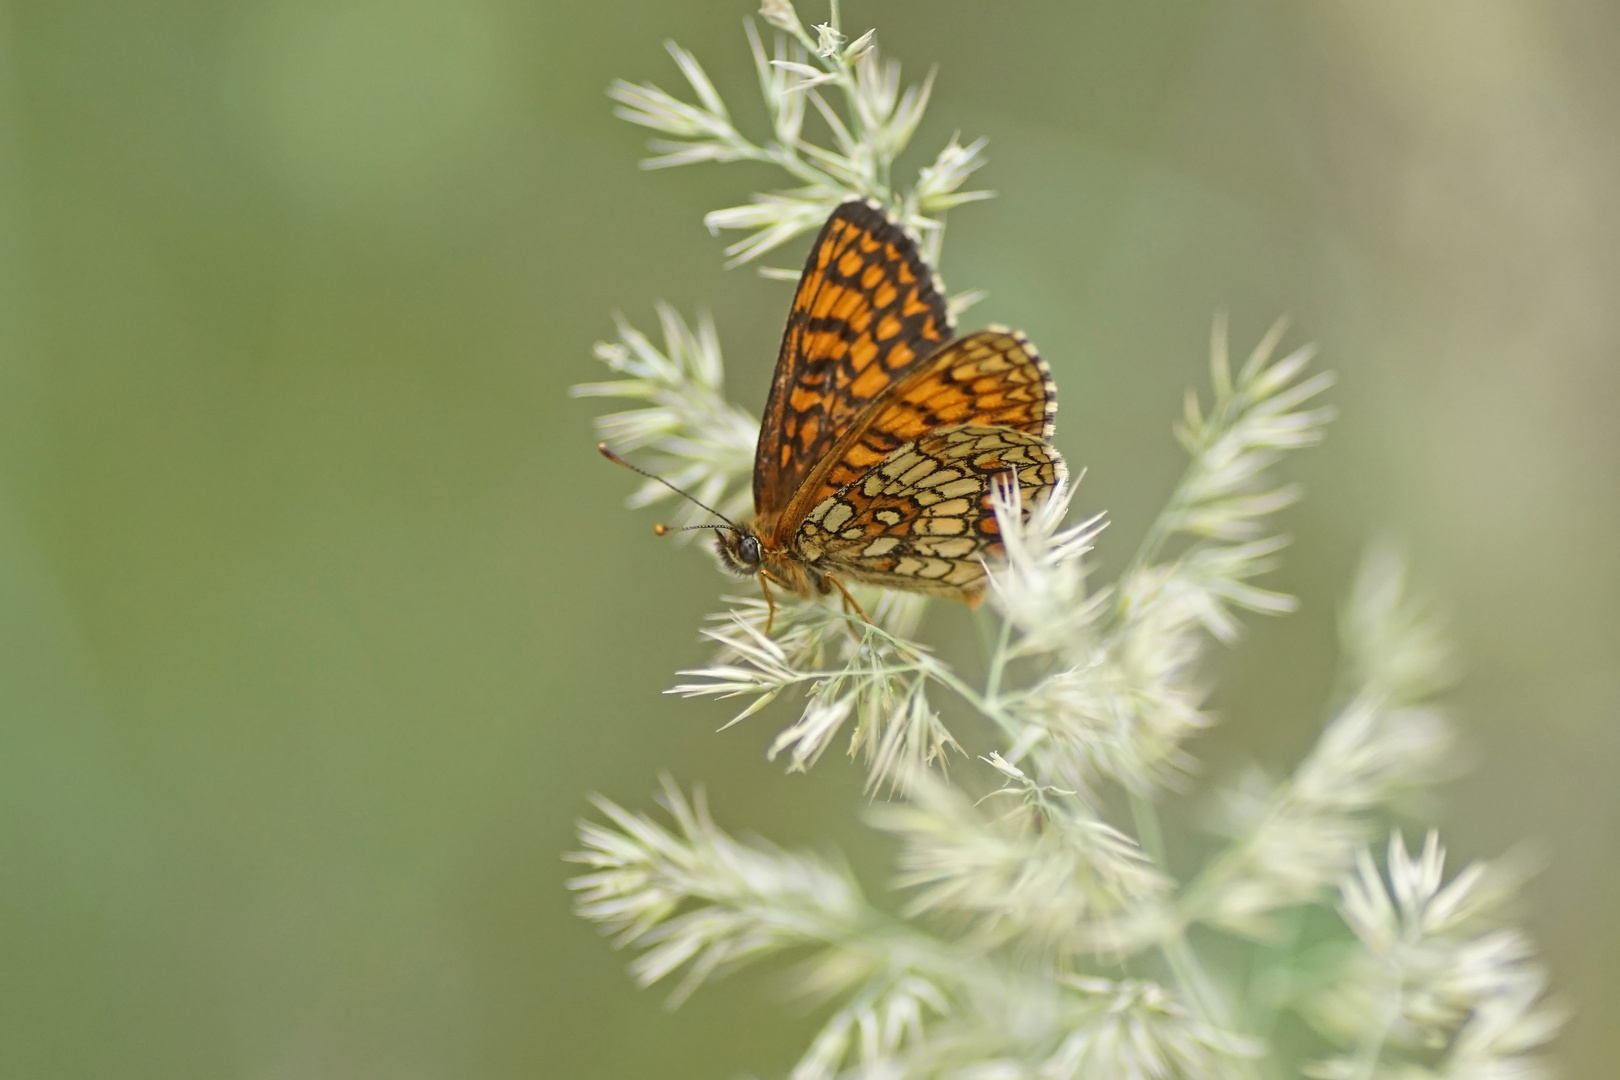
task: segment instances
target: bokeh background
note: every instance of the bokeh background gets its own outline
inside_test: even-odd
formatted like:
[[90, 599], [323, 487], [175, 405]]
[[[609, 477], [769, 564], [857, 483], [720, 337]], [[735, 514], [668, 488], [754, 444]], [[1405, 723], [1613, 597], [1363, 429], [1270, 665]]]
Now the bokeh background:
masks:
[[[751, 975], [704, 992], [677, 1013], [631, 986], [618, 955], [570, 913], [561, 854], [592, 790], [644, 807], [660, 768], [708, 786], [722, 822], [791, 843], [839, 845], [880, 892], [883, 852], [860, 830], [858, 773], [841, 758], [794, 778], [762, 759], [779, 711], [717, 736], [725, 705], [661, 699], [674, 670], [705, 655], [695, 630], [724, 585], [703, 556], [650, 537], [651, 515], [622, 509], [633, 480], [594, 457], [590, 403], [565, 390], [600, 373], [589, 352], [617, 309], [650, 330], [655, 298], [715, 312], [740, 402], [762, 401], [789, 288], [722, 265], [700, 216], [776, 178], [743, 166], [638, 173], [643, 133], [611, 118], [603, 90], [616, 75], [677, 88], [664, 37], [695, 49], [746, 123], [761, 118], [740, 26], [751, 0], [10, 0], [0, 26], [0, 1069], [12, 1077], [714, 1077], [783, 1071], [815, 1021], [778, 1008], [770, 979]], [[1015, 323], [1043, 347], [1063, 390], [1058, 445], [1088, 473], [1081, 500], [1114, 516], [1100, 558], [1117, 567], [1181, 466], [1168, 432], [1185, 384], [1202, 384], [1210, 316], [1224, 307], [1244, 349], [1282, 312], [1342, 376], [1330, 441], [1296, 466], [1312, 497], [1286, 516], [1297, 542], [1278, 581], [1305, 602], [1223, 661], [1222, 730], [1199, 745], [1217, 776], [1245, 758], [1283, 769], [1311, 740], [1332, 675], [1333, 608], [1365, 539], [1389, 531], [1407, 542], [1419, 581], [1452, 609], [1471, 672], [1454, 697], [1474, 767], [1446, 789], [1437, 816], [1460, 859], [1531, 841], [1546, 861], [1525, 912], [1577, 1014], [1560, 1048], [1571, 1077], [1609, 1077], [1620, 1050], [1620, 425], [1620, 10], [1606, 0], [1144, 1], [848, 0], [846, 20], [940, 83], [917, 147], [930, 154], [951, 131], [990, 136], [994, 201], [954, 213], [943, 267], [953, 287], [990, 290], [969, 321]], [[930, 633], [948, 650], [970, 636], [960, 610], [939, 608]]]

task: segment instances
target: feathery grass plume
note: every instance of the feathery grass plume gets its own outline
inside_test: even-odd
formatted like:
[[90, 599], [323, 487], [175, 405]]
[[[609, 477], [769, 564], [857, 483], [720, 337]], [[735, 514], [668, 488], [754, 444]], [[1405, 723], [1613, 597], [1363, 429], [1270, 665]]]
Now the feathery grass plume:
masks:
[[1276, 785], [1254, 770], [1223, 796], [1222, 830], [1235, 837], [1232, 846], [1212, 861], [1182, 901], [1189, 918], [1212, 922], [1237, 932], [1265, 938], [1272, 930], [1269, 913], [1315, 900], [1350, 871], [1356, 852], [1375, 834], [1379, 810], [1401, 804], [1403, 797], [1444, 776], [1452, 739], [1448, 723], [1427, 699], [1446, 685], [1453, 663], [1437, 622], [1404, 593], [1404, 573], [1396, 553], [1383, 546], [1366, 558], [1340, 623], [1346, 666], [1355, 679], [1355, 692], [1326, 727], [1317, 744], [1288, 780]]
[[896, 836], [901, 842], [895, 886], [915, 893], [906, 910], [912, 917], [937, 912], [977, 915], [979, 936], [988, 942], [1028, 940], [1069, 952], [1094, 950], [1093, 928], [1112, 917], [1140, 919], [1145, 911], [1157, 910], [1168, 895], [1170, 881], [1150, 863], [1132, 839], [1103, 820], [1074, 792], [1039, 785], [996, 754], [987, 760], [1005, 777], [1003, 786], [979, 803], [934, 774], [916, 773], [906, 779], [906, 801], [874, 807], [869, 815], [873, 825]]
[[[996, 625], [982, 680], [968, 680], [914, 638], [926, 605], [918, 596], [861, 591], [871, 624], [816, 599], [782, 598], [770, 634], [763, 600], [733, 597], [702, 632], [716, 651], [669, 692], [737, 700], [736, 724], [792, 703], [769, 753], [791, 771], [813, 768], [844, 731], [875, 795], [867, 821], [898, 842], [893, 886], [907, 897], [897, 916], [875, 908], [845, 865], [730, 835], [711, 818], [701, 791], [689, 797], [667, 778], [660, 798], [670, 824], [599, 799], [600, 820], [581, 822], [577, 910], [636, 955], [630, 970], [641, 985], [672, 981], [677, 1002], [705, 982], [772, 954], [795, 953], [794, 988], [831, 1014], [790, 1075], [793, 1080], [1256, 1080], [1262, 1078], [1509, 1080], [1547, 1075], [1538, 1053], [1562, 1022], [1528, 940], [1506, 916], [1515, 876], [1477, 863], [1446, 884], [1437, 836], [1415, 858], [1393, 837], [1385, 877], [1365, 847], [1448, 772], [1452, 732], [1434, 701], [1456, 672], [1440, 621], [1409, 593], [1398, 553], [1374, 546], [1342, 608], [1343, 691], [1312, 750], [1283, 778], [1252, 770], [1215, 789], [1221, 840], [1164, 809], [1197, 775], [1189, 741], [1217, 721], [1206, 708], [1210, 648], [1237, 644], [1245, 615], [1287, 615], [1296, 602], [1262, 582], [1287, 543], [1274, 520], [1301, 492], [1278, 475], [1291, 453], [1319, 442], [1332, 411], [1317, 402], [1332, 377], [1309, 372], [1309, 347], [1277, 357], [1285, 329], [1279, 323], [1234, 371], [1219, 318], [1211, 338], [1209, 406], [1190, 391], [1175, 433], [1190, 456], [1186, 472], [1118, 578], [1098, 583], [1085, 559], [1104, 538], [1102, 518], [1067, 523], [1074, 485], [1026, 511], [1012, 485], [992, 492], [1006, 556], [988, 569]], [[892, 185], [891, 165], [920, 120], [932, 78], [902, 94], [897, 66], [879, 61], [872, 32], [847, 41], [836, 16], [807, 30], [789, 0], [765, 0], [760, 17], [780, 34], [770, 59], [753, 27], [747, 30], [773, 130], [762, 143], [743, 137], [694, 57], [671, 45], [696, 104], [646, 85], [615, 84], [621, 116], [670, 136], [650, 166], [733, 160], [771, 161], [802, 184], [709, 216], [711, 225], [755, 230], [727, 253], [744, 262], [817, 225], [849, 194], [877, 198], [926, 237], [937, 260], [943, 208], [975, 196], [956, 189], [982, 162], [982, 144], [950, 145], [907, 192]], [[757, 424], [724, 398], [718, 334], [660, 307], [664, 348], [627, 326], [597, 353], [621, 379], [580, 390], [636, 403], [598, 422], [611, 442], [652, 452], [658, 468], [726, 511], [744, 508]], [[949, 697], [992, 753], [939, 768], [960, 744], [935, 706]], [[1317, 1034], [1316, 1046], [1272, 1040], [1285, 1011]], [[831, 132], [831, 147], [804, 137], [807, 104]]]
[[[1297, 488], [1276, 484], [1270, 471], [1286, 451], [1318, 443], [1330, 409], [1304, 407], [1332, 383], [1325, 373], [1301, 379], [1312, 351], [1303, 348], [1272, 364], [1283, 324], [1275, 325], [1234, 378], [1228, 360], [1224, 320], [1217, 320], [1210, 350], [1215, 402], [1207, 418], [1190, 391], [1178, 437], [1193, 459], [1167, 506], [1152, 525], [1128, 568], [1114, 586], [1086, 596], [1081, 562], [1096, 533], [1091, 521], [1062, 531], [1060, 499], [1022, 523], [1015, 500], [1002, 499], [997, 512], [1007, 543], [1006, 567], [992, 573], [998, 605], [1018, 632], [1008, 655], [1049, 654], [1056, 669], [1024, 690], [1002, 696], [1014, 739], [1009, 757], [1020, 762], [1028, 755], [1037, 775], [1059, 785], [1086, 786], [1099, 777], [1117, 781], [1141, 796], [1179, 782], [1192, 763], [1182, 744], [1212, 721], [1202, 710], [1204, 692], [1197, 666], [1210, 638], [1231, 644], [1239, 633], [1234, 608], [1273, 615], [1293, 610], [1292, 598], [1254, 584], [1253, 579], [1271, 569], [1285, 538], [1268, 534], [1270, 517], [1297, 497]], [[1171, 555], [1165, 550], [1180, 536], [1190, 541]]]
[[[895, 182], [892, 166], [914, 136], [932, 93], [934, 73], [903, 90], [899, 63], [881, 58], [873, 29], [851, 40], [843, 33], [836, 0], [828, 21], [807, 31], [790, 3], [764, 3], [760, 16], [777, 31], [770, 56], [752, 20], [744, 25], [771, 127], [770, 135], [757, 142], [741, 132], [695, 55], [672, 42], [665, 43], [697, 101], [688, 103], [650, 83], [615, 82], [610, 90], [618, 116], [668, 137], [650, 142], [655, 154], [641, 164], [648, 169], [707, 162], [756, 161], [780, 167], [798, 187], [755, 194], [749, 203], [712, 211], [704, 220], [710, 230], [752, 230], [725, 250], [733, 267], [754, 260], [804, 232], [818, 228], [841, 202], [853, 195], [877, 200], [922, 238], [925, 255], [937, 270], [943, 240], [944, 212], [964, 203], [992, 197], [989, 191], [960, 191], [967, 178], [984, 164], [984, 139], [962, 146], [954, 135], [908, 189]], [[814, 141], [804, 131], [807, 103], [824, 125], [831, 143]]]
[[[656, 306], [665, 346], [662, 350], [619, 316], [617, 342], [598, 342], [594, 353], [616, 374], [627, 376], [616, 380], [578, 385], [571, 390], [575, 397], [617, 397], [645, 403], [642, 407], [597, 417], [596, 428], [601, 440], [624, 451], [651, 449], [648, 467], [729, 516], [748, 510], [747, 477], [758, 432], [759, 423], [724, 397], [721, 351], [715, 327], [707, 314], [699, 320], [695, 330], [667, 303]], [[675, 495], [667, 486], [648, 479], [630, 501], [637, 508]], [[691, 525], [708, 518], [702, 508], [683, 502], [674, 514], [678, 525]]]
[[1311, 1063], [1306, 1074], [1326, 1080], [1342, 1080], [1391, 1074], [1463, 1078], [1547, 1077], [1548, 1067], [1533, 1052], [1554, 1037], [1566, 1014], [1561, 1006], [1544, 1001], [1546, 977], [1527, 938], [1503, 919], [1501, 909], [1516, 891], [1518, 874], [1477, 862], [1444, 883], [1445, 850], [1432, 830], [1415, 858], [1397, 832], [1388, 840], [1387, 883], [1367, 849], [1357, 852], [1355, 870], [1342, 881], [1340, 912], [1358, 945], [1326, 988], [1308, 1006], [1307, 1017], [1342, 1053]]
[[[681, 1000], [706, 979], [751, 959], [798, 945], [841, 940], [856, 933], [867, 911], [859, 889], [846, 872], [811, 856], [787, 854], [762, 844], [740, 844], [713, 825], [701, 789], [689, 801], [667, 776], [660, 802], [675, 821], [678, 833], [601, 798], [595, 802], [615, 828], [586, 824], [580, 829], [585, 851], [571, 857], [594, 871], [575, 879], [580, 913], [616, 933], [618, 945], [634, 945], [644, 950], [632, 969], [639, 983], [646, 986], [687, 968], [673, 998]], [[705, 903], [676, 915], [696, 899]]]

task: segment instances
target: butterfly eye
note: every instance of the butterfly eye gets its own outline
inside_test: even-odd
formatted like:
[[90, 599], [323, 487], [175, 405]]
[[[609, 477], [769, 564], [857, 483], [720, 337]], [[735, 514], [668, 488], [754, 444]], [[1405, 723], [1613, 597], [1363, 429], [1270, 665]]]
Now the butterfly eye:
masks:
[[740, 541], [738, 549], [740, 557], [743, 561], [751, 565], [759, 562], [761, 558], [761, 551], [760, 544], [757, 538], [753, 536], [744, 536]]

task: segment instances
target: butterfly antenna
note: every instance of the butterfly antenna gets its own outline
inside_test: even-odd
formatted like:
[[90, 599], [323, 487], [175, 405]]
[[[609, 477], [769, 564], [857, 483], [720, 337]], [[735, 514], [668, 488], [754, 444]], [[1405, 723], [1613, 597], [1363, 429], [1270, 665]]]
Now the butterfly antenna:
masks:
[[736, 531], [735, 526], [725, 525], [703, 524], [672, 528], [663, 524], [655, 524], [654, 529], [655, 534], [661, 536], [675, 532], [707, 529], [721, 531]]
[[[723, 529], [728, 527], [734, 531], [741, 531], [729, 518], [674, 484], [627, 461], [614, 452], [604, 443], [599, 443], [597, 450], [607, 459], [636, 473], [661, 484], [717, 517], [726, 522], [726, 526], [692, 526], [686, 528], [702, 528]], [[683, 529], [671, 529], [659, 524], [654, 530], [659, 536], [674, 531], [687, 531]]]

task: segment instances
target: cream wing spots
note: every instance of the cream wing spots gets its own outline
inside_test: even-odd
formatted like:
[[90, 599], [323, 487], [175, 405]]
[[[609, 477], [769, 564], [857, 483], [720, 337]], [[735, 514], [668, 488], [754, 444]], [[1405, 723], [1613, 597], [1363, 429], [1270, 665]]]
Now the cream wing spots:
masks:
[[794, 554], [816, 570], [848, 580], [977, 602], [985, 586], [984, 559], [1001, 553], [1000, 535], [990, 496], [995, 476], [1015, 475], [1026, 508], [1043, 500], [1067, 473], [1062, 459], [1040, 434], [1007, 428], [967, 425], [935, 432], [897, 448], [866, 474], [820, 501], [806, 516], [795, 537]]

